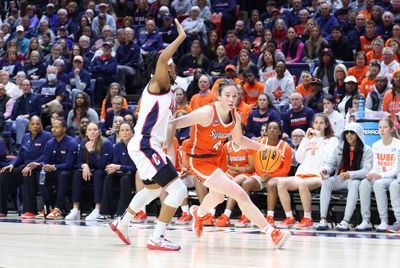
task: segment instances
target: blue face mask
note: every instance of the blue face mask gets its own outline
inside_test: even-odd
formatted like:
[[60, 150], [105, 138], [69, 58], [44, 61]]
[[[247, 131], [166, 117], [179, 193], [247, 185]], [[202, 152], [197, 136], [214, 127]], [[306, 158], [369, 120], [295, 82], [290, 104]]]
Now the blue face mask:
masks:
[[47, 79], [50, 81], [55, 81], [57, 78], [56, 74], [51, 73], [47, 75]]

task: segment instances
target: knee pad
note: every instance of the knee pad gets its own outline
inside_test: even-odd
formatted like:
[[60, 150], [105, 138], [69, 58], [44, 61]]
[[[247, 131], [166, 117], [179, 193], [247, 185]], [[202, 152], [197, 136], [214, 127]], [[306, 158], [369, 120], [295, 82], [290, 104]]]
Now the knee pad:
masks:
[[137, 212], [147, 205], [159, 196], [161, 192], [162, 188], [154, 189], [149, 189], [145, 188], [137, 193], [136, 193], [129, 206], [133, 211]]
[[183, 183], [181, 179], [177, 179], [177, 180], [167, 187], [166, 190], [168, 192], [168, 196], [165, 198], [164, 203], [166, 205], [174, 208], [178, 208], [182, 203], [183, 201], [187, 196], [187, 189], [185, 185]]

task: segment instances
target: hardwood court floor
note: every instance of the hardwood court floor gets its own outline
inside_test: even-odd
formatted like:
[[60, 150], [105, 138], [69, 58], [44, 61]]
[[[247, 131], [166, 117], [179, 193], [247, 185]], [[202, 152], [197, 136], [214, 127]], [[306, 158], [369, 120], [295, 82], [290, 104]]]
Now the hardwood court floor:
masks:
[[183, 227], [171, 225], [166, 235], [173, 241], [180, 243], [183, 249], [179, 252], [170, 252], [150, 251], [145, 248], [146, 241], [154, 226], [153, 224], [144, 224], [134, 225], [130, 227], [131, 246], [124, 245], [109, 229], [106, 223], [95, 223], [91, 226], [86, 225], [84, 221], [73, 222], [68, 225], [63, 221], [27, 221], [22, 224], [20, 220], [12, 219], [2, 219], [0, 223], [0, 267], [124, 267], [160, 267], [164, 268], [179, 267], [269, 267], [274, 268], [297, 267], [305, 268], [324, 267], [346, 268], [363, 267], [384, 268], [399, 267], [400, 263], [399, 251], [400, 247], [400, 236], [384, 234], [351, 232], [347, 233], [303, 231], [292, 230], [292, 237], [285, 248], [281, 250], [275, 250], [269, 240], [255, 229], [246, 229], [206, 227], [202, 239], [198, 240], [188, 226]]

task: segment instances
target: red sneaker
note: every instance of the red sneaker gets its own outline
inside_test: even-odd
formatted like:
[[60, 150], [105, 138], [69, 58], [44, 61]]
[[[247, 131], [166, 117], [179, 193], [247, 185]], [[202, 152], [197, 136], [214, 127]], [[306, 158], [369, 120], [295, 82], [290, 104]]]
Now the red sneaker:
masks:
[[143, 223], [147, 220], [147, 216], [146, 212], [142, 211], [144, 210], [139, 210], [141, 211], [137, 212], [133, 219], [132, 218], [131, 223]]
[[271, 234], [271, 238], [276, 248], [279, 249], [283, 247], [291, 236], [290, 232], [286, 231], [282, 231], [277, 229], [274, 229]]
[[284, 229], [288, 229], [292, 227], [296, 222], [296, 221], [294, 217], [286, 217], [284, 220], [277, 225], [277, 228]]
[[158, 239], [155, 239], [151, 237], [149, 237], [147, 244], [147, 248], [151, 250], [171, 251], [178, 251], [182, 248], [179, 245], [175, 244], [167, 239], [163, 236]]
[[189, 214], [185, 212], [183, 212], [181, 216], [175, 223], [175, 224], [180, 225], [185, 225], [190, 223], [192, 219], [192, 216]]
[[274, 226], [274, 221], [275, 221], [273, 216], [268, 215], [267, 217], [266, 215], [266, 219], [268, 223], [272, 226]]
[[213, 226], [215, 221], [215, 215], [214, 217], [211, 213], [207, 213], [202, 220], [203, 221], [203, 225], [206, 226]]
[[224, 214], [220, 214], [222, 215], [216, 219], [213, 225], [215, 226], [222, 227], [227, 227], [231, 225], [229, 217]]
[[192, 227], [193, 231], [195, 231], [196, 235], [200, 238], [202, 234], [203, 230], [203, 224], [202, 220], [204, 220], [198, 216], [197, 212], [199, 207], [197, 205], [193, 205], [190, 209], [190, 214], [191, 214], [193, 218]]
[[297, 224], [295, 226], [296, 229], [309, 229], [313, 227], [313, 222], [311, 218], [309, 218], [303, 217], [301, 221]]
[[35, 219], [35, 214], [30, 212], [26, 212], [21, 215], [21, 219]]
[[111, 229], [125, 244], [130, 245], [131, 242], [130, 241], [128, 235], [128, 229], [127, 225], [125, 228], [120, 228], [123, 230], [118, 229], [118, 226], [120, 222], [120, 220], [119, 218], [115, 220], [110, 222], [109, 225]]
[[40, 210], [42, 211], [37, 215], [36, 214], [35, 219], [45, 219], [46, 217], [45, 212], [44, 214], [44, 210]]
[[235, 223], [235, 225], [234, 226], [238, 228], [244, 228], [250, 226], [251, 222], [245, 215], [241, 215], [241, 217], [239, 221]]
[[62, 212], [57, 208], [55, 208], [50, 211], [50, 212], [46, 217], [46, 219], [55, 220], [60, 220], [64, 218]]

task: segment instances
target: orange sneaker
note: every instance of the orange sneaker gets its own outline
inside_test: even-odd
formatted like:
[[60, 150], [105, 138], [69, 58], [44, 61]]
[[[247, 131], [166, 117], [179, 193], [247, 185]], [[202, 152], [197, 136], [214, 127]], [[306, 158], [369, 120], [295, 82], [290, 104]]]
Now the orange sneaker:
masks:
[[291, 236], [290, 232], [286, 231], [282, 231], [277, 229], [274, 229], [271, 234], [271, 238], [276, 248], [279, 249], [283, 247]]
[[303, 217], [301, 221], [297, 224], [295, 226], [296, 229], [308, 229], [313, 228], [313, 222], [311, 218], [309, 218]]
[[294, 217], [286, 217], [284, 220], [277, 225], [277, 228], [284, 229], [288, 229], [292, 227], [296, 222], [296, 221]]
[[50, 212], [46, 217], [46, 219], [55, 220], [59, 220], [64, 218], [62, 212], [57, 208], [55, 208], [50, 211]]
[[222, 227], [226, 227], [230, 226], [230, 221], [229, 217], [224, 214], [220, 214], [222, 215], [216, 219], [213, 225], [215, 226]]
[[35, 219], [35, 214], [30, 212], [26, 212], [21, 215], [21, 219]]
[[175, 223], [175, 224], [180, 225], [185, 225], [190, 223], [192, 219], [192, 216], [189, 214], [185, 212], [183, 212], [181, 216]]
[[145, 223], [143, 222], [147, 221], [147, 216], [146, 212], [145, 212], [142, 210], [140, 210], [134, 217], [131, 221], [131, 223]]
[[200, 238], [202, 234], [203, 230], [203, 225], [202, 218], [198, 216], [197, 212], [199, 207], [196, 205], [192, 205], [194, 206], [190, 207], [190, 214], [191, 214], [193, 218], [192, 227], [193, 231], [195, 231], [196, 235]]
[[214, 217], [211, 213], [207, 213], [202, 220], [203, 221], [203, 225], [206, 226], [213, 226], [215, 221], [215, 215]]
[[268, 215], [267, 217], [266, 215], [266, 219], [268, 223], [272, 226], [274, 226], [274, 221], [275, 221], [273, 216]]
[[251, 223], [251, 222], [245, 215], [241, 215], [240, 220], [233, 225], [238, 228], [242, 228], [249, 227]]
[[46, 217], [45, 212], [44, 214], [44, 210], [40, 210], [42, 211], [34, 217], [37, 219], [45, 219]]

